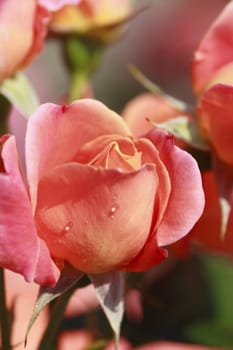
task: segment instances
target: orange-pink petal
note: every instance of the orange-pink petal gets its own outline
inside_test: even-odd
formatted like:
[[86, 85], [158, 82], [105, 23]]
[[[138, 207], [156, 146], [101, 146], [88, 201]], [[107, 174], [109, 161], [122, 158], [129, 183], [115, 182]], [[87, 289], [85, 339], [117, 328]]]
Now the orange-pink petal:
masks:
[[195, 53], [191, 68], [192, 70], [192, 76], [193, 88], [196, 94], [199, 95], [202, 93], [208, 83], [214, 76], [220, 68], [229, 63], [233, 61], [233, 2], [231, 1], [226, 6], [218, 17], [209, 29], [203, 38], [198, 48]]
[[216, 84], [205, 93], [202, 97], [199, 104], [198, 109], [198, 118], [199, 122], [203, 135], [211, 144], [215, 149], [220, 159], [224, 161], [229, 164], [233, 164], [233, 120], [232, 116], [233, 96], [233, 86], [224, 84]]
[[54, 286], [56, 283], [59, 277], [60, 273], [60, 271], [53, 261], [50, 255], [50, 253], [44, 241], [38, 238], [39, 251], [34, 281], [40, 285], [49, 286]]
[[64, 259], [80, 270], [89, 273], [107, 272], [125, 265], [137, 255], [143, 247], [149, 235], [153, 212], [155, 194], [157, 189], [157, 183], [153, 165], [147, 165], [138, 171], [127, 173], [123, 173], [117, 170], [96, 168], [89, 166], [73, 163], [58, 167], [52, 171], [39, 182], [38, 203], [36, 214], [36, 219], [39, 232], [41, 236], [46, 242], [53, 256], [59, 258]]
[[22, 274], [27, 281], [32, 281], [34, 277], [38, 254], [38, 246], [37, 235], [32, 215], [30, 203], [28, 196], [18, 165], [18, 160], [15, 139], [12, 135], [8, 138], [4, 138], [1, 155], [2, 161], [0, 176], [0, 186], [1, 190], [0, 199], [0, 265], [3, 267]]
[[185, 236], [191, 229], [202, 214], [204, 206], [204, 195], [202, 187], [201, 176], [196, 162], [190, 154], [180, 149], [174, 145], [173, 137], [168, 135], [162, 131], [154, 129], [146, 135], [159, 151], [159, 155], [169, 174], [171, 183], [171, 191], [165, 213], [156, 233], [157, 241], [159, 246], [165, 246], [175, 242]]
[[28, 181], [30, 186], [30, 192], [33, 209], [35, 208], [37, 187], [39, 179], [48, 171], [54, 167], [74, 160], [80, 148], [86, 143], [99, 136], [109, 134], [116, 134], [128, 137], [131, 133], [124, 122], [121, 117], [97, 101], [89, 99], [84, 99], [75, 102], [68, 106], [60, 106], [48, 103], [40, 106], [34, 113], [30, 119], [28, 125], [26, 137], [26, 161]]

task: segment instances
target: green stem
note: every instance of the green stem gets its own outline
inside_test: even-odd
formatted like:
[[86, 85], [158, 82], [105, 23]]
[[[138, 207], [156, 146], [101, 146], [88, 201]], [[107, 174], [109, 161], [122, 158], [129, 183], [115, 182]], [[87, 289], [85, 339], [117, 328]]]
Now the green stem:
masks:
[[71, 77], [71, 85], [69, 95], [69, 103], [84, 96], [90, 79], [96, 70], [99, 65], [102, 54], [103, 48], [102, 44], [98, 44], [93, 41], [88, 39], [75, 36], [71, 36], [66, 39], [63, 47], [64, 59]]
[[70, 289], [65, 293], [59, 297], [57, 301], [52, 310], [49, 323], [45, 332], [43, 336], [43, 338], [39, 346], [38, 350], [47, 350], [51, 348], [56, 337], [61, 323], [63, 319], [66, 306], [73, 292], [77, 289], [77, 285], [75, 283], [75, 286]]
[[1, 334], [2, 342], [2, 350], [11, 350], [10, 339], [10, 328], [9, 321], [8, 312], [6, 304], [6, 294], [5, 285], [4, 272], [3, 268], [0, 268], [0, 317]]
[[85, 91], [87, 87], [88, 83], [88, 79], [87, 77], [88, 75], [82, 72], [76, 71], [71, 75], [71, 80], [69, 96], [68, 101], [70, 103], [77, 99], [78, 99], [82, 98], [85, 94]]

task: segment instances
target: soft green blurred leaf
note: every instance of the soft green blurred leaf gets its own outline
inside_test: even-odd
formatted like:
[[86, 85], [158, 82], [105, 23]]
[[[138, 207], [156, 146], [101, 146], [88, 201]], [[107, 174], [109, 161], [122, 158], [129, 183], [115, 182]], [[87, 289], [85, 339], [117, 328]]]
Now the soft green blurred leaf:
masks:
[[218, 256], [206, 256], [202, 258], [202, 271], [205, 275], [213, 308], [212, 316], [190, 325], [186, 328], [185, 333], [191, 341], [200, 343], [211, 346], [223, 346], [233, 348], [233, 299], [232, 295], [233, 291], [233, 262], [229, 259]]
[[13, 78], [9, 78], [4, 80], [0, 87], [0, 93], [6, 97], [11, 103], [14, 106], [26, 117], [29, 117], [39, 105], [39, 100], [37, 95], [34, 89], [29, 81], [26, 76], [26, 75], [21, 72], [17, 72]]

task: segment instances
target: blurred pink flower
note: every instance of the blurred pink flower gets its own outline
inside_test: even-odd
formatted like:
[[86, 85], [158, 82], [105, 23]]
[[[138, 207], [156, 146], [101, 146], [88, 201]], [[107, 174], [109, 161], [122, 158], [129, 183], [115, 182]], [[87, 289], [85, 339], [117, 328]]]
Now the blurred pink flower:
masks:
[[22, 0], [19, 6], [15, 6], [15, 0], [9, 0], [7, 1], [1, 1], [0, 8], [0, 29], [1, 33], [0, 44], [0, 81], [13, 75], [18, 70], [26, 66], [32, 59], [42, 48], [47, 29], [46, 28], [49, 17], [48, 11], [43, 8], [38, 6], [36, 1], [32, 0]]
[[1, 34], [0, 41], [0, 81], [10, 77], [17, 71], [26, 67], [43, 48], [44, 42], [47, 34], [49, 21], [50, 21], [51, 11], [58, 10], [65, 5], [70, 4], [77, 4], [79, 0], [21, 0], [20, 6], [15, 6], [15, 0], [0, 1], [0, 30]]
[[[12, 327], [11, 342], [12, 346], [19, 350], [23, 350], [26, 348], [24, 346], [25, 336], [28, 325], [39, 289], [38, 285], [32, 283], [30, 284], [25, 281], [22, 276], [19, 275], [8, 270], [5, 270], [6, 282], [6, 290], [7, 304], [8, 308], [13, 310], [13, 322]], [[38, 345], [41, 339], [43, 333], [47, 325], [48, 319], [48, 310], [45, 308], [40, 314], [32, 328], [27, 340], [27, 349], [34, 350], [38, 350]], [[1, 337], [0, 340], [1, 343]]]
[[66, 331], [61, 334], [58, 339], [58, 350], [69, 350], [73, 349], [78, 350], [82, 350], [86, 349], [92, 344], [93, 340], [93, 336], [90, 331], [83, 329], [82, 330], [72, 331]]
[[233, 2], [230, 1], [210, 27], [209, 29], [201, 41], [195, 52], [191, 67], [192, 71], [192, 80], [194, 92], [199, 95], [210, 86], [217, 82], [229, 82], [233, 83], [233, 20]]
[[98, 31], [99, 28], [108, 29], [108, 26], [115, 25], [119, 23], [127, 18], [131, 12], [133, 7], [133, 0], [99, 0], [98, 2], [94, 0], [82, 0], [78, 6], [67, 6], [57, 12], [53, 14], [52, 21], [50, 25], [51, 29], [57, 32], [73, 32], [84, 33], [93, 30]]
[[199, 126], [203, 136], [210, 144], [214, 152], [220, 160], [232, 166], [233, 162], [232, 152], [233, 148], [232, 137], [233, 128], [232, 115], [233, 93], [233, 3], [231, 0], [223, 10], [211, 26], [202, 40], [198, 48], [195, 52], [192, 64], [192, 81], [194, 90], [198, 97], [198, 103], [197, 114]]

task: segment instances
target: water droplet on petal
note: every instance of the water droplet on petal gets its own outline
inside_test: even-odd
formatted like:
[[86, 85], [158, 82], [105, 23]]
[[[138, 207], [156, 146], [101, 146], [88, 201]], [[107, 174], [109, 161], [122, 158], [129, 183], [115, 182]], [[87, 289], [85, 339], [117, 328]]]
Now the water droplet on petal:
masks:
[[116, 210], [116, 207], [112, 207], [111, 209], [111, 213], [114, 214]]
[[73, 225], [74, 224], [70, 221], [71, 222], [68, 222], [65, 226], [62, 231], [62, 234], [67, 234], [69, 232]]
[[109, 212], [109, 216], [112, 220], [113, 219], [116, 212], [119, 207], [119, 205], [115, 204], [114, 204], [111, 208]]

